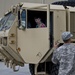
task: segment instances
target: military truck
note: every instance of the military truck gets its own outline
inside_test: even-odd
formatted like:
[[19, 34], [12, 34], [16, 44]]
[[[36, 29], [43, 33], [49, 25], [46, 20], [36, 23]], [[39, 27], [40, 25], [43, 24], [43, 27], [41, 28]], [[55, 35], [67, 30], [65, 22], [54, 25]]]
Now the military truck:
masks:
[[[73, 43], [75, 43], [75, 28], [74, 30], [75, 24], [74, 18], [75, 20], [75, 7], [66, 6], [66, 9], [64, 6], [60, 5], [43, 4], [29, 3], [20, 3], [12, 7], [11, 8], [4, 16], [1, 20], [0, 23], [0, 51], [4, 56], [5, 63], [7, 66], [8, 67], [10, 66], [15, 71], [19, 71], [16, 68], [16, 66], [24, 66], [24, 64], [29, 64], [29, 68], [32, 75], [57, 75], [58, 73], [59, 64], [55, 65], [51, 62], [51, 59], [52, 55], [54, 48], [53, 50], [53, 45], [55, 42], [59, 42], [59, 46], [63, 44], [63, 42], [61, 38], [61, 33], [65, 31], [69, 31], [74, 35], [72, 39]], [[38, 24], [36, 23], [39, 21], [41, 21], [41, 23], [46, 26], [43, 27], [39, 26], [37, 27]]]

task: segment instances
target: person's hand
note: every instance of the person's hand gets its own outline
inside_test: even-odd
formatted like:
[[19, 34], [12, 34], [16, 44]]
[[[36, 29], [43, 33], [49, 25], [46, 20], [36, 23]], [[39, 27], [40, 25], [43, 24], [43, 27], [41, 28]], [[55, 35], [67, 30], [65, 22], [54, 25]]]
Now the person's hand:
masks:
[[59, 42], [57, 40], [54, 45], [54, 48], [58, 48]]

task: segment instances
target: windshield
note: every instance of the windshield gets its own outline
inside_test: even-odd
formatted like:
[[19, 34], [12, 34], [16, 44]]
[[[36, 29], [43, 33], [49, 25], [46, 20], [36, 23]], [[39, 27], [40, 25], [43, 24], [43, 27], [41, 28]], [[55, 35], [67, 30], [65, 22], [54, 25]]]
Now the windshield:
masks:
[[9, 15], [3, 16], [5, 17], [1, 19], [0, 24], [0, 31], [9, 29], [12, 25], [12, 23], [13, 23], [15, 19], [15, 15], [14, 15], [11, 13], [7, 14]]

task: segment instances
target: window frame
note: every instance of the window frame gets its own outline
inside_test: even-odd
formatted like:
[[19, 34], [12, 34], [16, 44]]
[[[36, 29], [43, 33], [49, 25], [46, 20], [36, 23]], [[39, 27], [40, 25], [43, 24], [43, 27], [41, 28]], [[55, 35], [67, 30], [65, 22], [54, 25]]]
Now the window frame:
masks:
[[[39, 29], [35, 27], [36, 28], [29, 28], [28, 25], [28, 11], [35, 11], [33, 12], [38, 11], [44, 12], [42, 11], [46, 12], [46, 21], [47, 19], [47, 10], [41, 9], [42, 10], [38, 9], [27, 9], [27, 19], [26, 17], [27, 21], [26, 28], [29, 29]], [[47, 20], [46, 22], [46, 27], [42, 27], [44, 28], [47, 28]], [[42, 28], [41, 26], [40, 28]]]

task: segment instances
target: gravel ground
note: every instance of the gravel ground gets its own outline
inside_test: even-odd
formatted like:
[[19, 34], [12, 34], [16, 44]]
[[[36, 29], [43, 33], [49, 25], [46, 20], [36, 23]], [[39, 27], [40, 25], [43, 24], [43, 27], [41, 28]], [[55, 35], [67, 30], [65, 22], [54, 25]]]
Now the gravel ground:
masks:
[[19, 71], [17, 72], [13, 72], [13, 70], [9, 68], [7, 68], [4, 64], [4, 62], [0, 62], [0, 75], [31, 75], [28, 68], [29, 66], [27, 63], [24, 67], [20, 67]]

